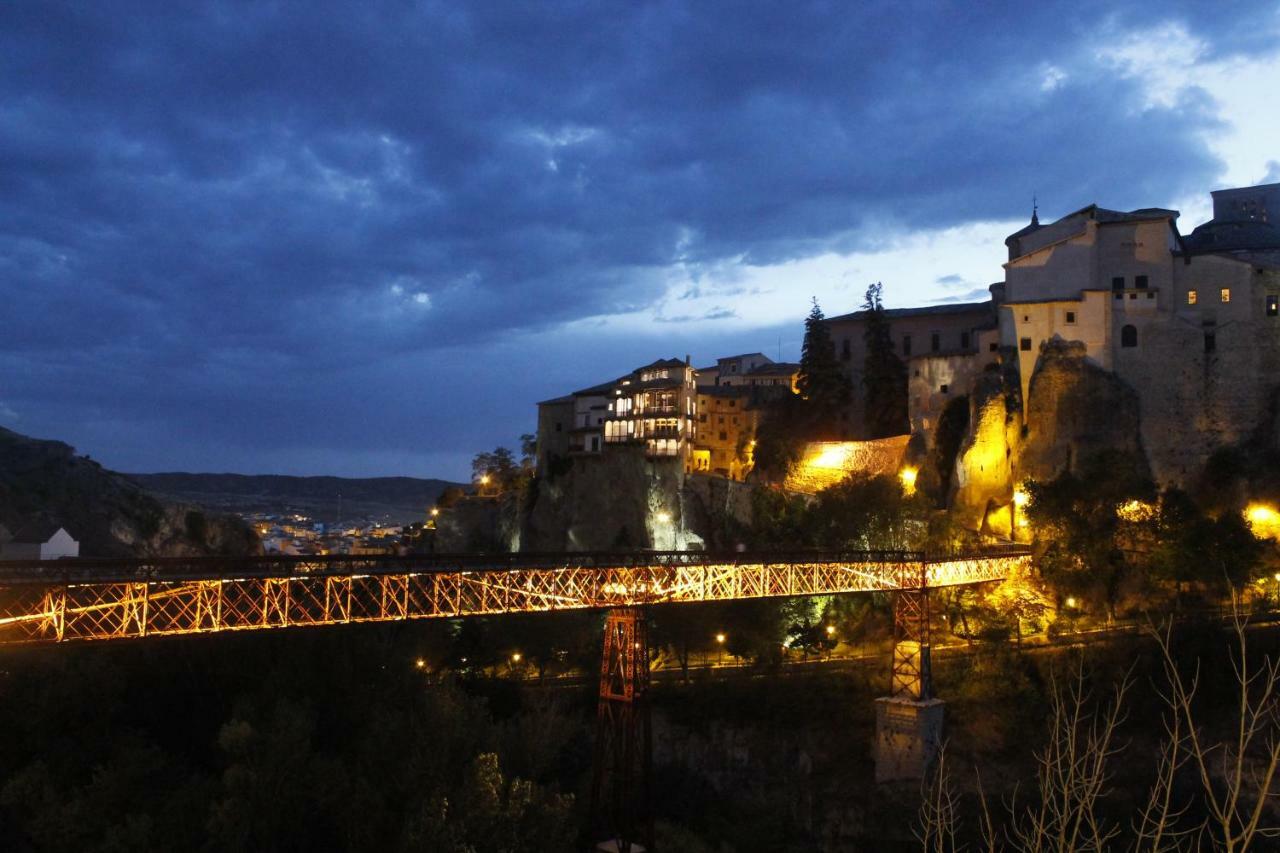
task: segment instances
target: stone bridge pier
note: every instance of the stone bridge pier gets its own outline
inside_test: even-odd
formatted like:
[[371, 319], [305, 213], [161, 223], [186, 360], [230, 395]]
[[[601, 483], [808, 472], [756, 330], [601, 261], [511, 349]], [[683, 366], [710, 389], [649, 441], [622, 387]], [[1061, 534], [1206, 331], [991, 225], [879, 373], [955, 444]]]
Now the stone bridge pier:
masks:
[[892, 654], [890, 695], [876, 699], [876, 727], [874, 747], [875, 777], [877, 783], [922, 779], [936, 756], [941, 743], [944, 718], [944, 702], [932, 695], [927, 568], [921, 563], [917, 587], [909, 588], [905, 585], [894, 597], [894, 645]]

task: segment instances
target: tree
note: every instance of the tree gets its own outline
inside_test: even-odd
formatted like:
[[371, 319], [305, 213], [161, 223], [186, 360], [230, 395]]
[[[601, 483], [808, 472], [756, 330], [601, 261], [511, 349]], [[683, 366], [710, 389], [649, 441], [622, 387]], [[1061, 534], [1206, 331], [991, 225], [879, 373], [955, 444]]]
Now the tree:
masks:
[[481, 493], [503, 492], [517, 488], [522, 484], [526, 472], [517, 463], [511, 450], [505, 447], [497, 447], [494, 451], [478, 453], [473, 459], [472, 468], [474, 482], [480, 484]]
[[868, 287], [862, 308], [867, 319], [864, 336], [866, 353], [864, 363], [863, 382], [865, 397], [865, 423], [870, 438], [879, 438], [903, 434], [909, 431], [907, 400], [907, 368], [895, 351], [887, 317], [882, 304], [882, 284], [878, 282]]
[[840, 438], [840, 420], [853, 396], [849, 380], [840, 367], [827, 323], [815, 297], [810, 314], [805, 321], [805, 332], [798, 383], [799, 392], [804, 401], [814, 438]]

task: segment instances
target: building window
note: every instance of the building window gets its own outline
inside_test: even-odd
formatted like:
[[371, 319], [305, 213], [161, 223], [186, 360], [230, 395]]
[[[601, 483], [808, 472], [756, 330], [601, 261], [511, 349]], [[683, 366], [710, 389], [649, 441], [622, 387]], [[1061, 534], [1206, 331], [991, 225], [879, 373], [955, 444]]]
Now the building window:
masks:
[[1280, 296], [1274, 295], [1268, 295], [1266, 298], [1266, 316], [1271, 317], [1280, 316]]
[[727, 441], [727, 431], [719, 431], [719, 441]]
[[704, 423], [706, 423], [707, 419], [707, 415], [704, 413], [699, 416], [699, 422]]
[[736, 401], [735, 399], [731, 399], [730, 401], [729, 399], [729, 404], [730, 408], [736, 408]]
[[989, 352], [999, 352], [999, 342], [994, 341], [989, 344]]
[[561, 432], [562, 430], [562, 426], [561, 422], [555, 422], [554, 426], [555, 430], [555, 432]]
[[1136, 300], [1137, 298], [1137, 293], [1130, 293], [1129, 295], [1129, 299], [1132, 300]]
[[1030, 351], [1032, 347], [1032, 339], [1028, 337], [1025, 337], [1020, 339], [1020, 351]]
[[904, 335], [902, 344], [903, 350], [903, 354], [910, 357], [912, 348], [911, 343], [911, 337], [908, 335]]
[[1146, 297], [1149, 301], [1155, 298], [1155, 296], [1154, 292], [1147, 292]]
[[937, 352], [940, 350], [940, 333], [934, 331], [931, 335], [931, 352]]
[[1124, 289], [1125, 285], [1125, 280], [1123, 276], [1112, 277], [1112, 291], [1120, 291]]
[[1138, 342], [1138, 335], [1136, 327], [1132, 325], [1124, 325], [1121, 331], [1121, 347], [1128, 348], [1136, 347]]
[[960, 333], [960, 345], [961, 349], [968, 349], [970, 346], [970, 334], [967, 330]]
[[1222, 288], [1220, 291], [1220, 301], [1225, 304], [1230, 302], [1230, 288]]
[[1118, 291], [1114, 293], [1114, 298], [1117, 300], [1123, 299], [1123, 293]]
[[1148, 287], [1149, 279], [1147, 275], [1139, 275], [1135, 277], [1135, 287], [1139, 289], [1147, 289]]
[[719, 424], [723, 424], [725, 423], [725, 419], [724, 415], [719, 415], [718, 418], [718, 422]]
[[1065, 321], [1067, 325], [1074, 325], [1076, 322], [1076, 313], [1073, 311], [1067, 311], [1065, 317]]
[[940, 393], [944, 394], [948, 393], [949, 387], [947, 384], [942, 384], [940, 387]]
[[1204, 332], [1204, 353], [1214, 353], [1216, 350], [1216, 334], [1213, 332]]
[[851, 359], [851, 350], [849, 338], [845, 338], [842, 340], [841, 353], [841, 359], [847, 361]]
[[1192, 289], [1187, 292], [1187, 305], [1196, 305], [1198, 300], [1198, 295], [1196, 290]]

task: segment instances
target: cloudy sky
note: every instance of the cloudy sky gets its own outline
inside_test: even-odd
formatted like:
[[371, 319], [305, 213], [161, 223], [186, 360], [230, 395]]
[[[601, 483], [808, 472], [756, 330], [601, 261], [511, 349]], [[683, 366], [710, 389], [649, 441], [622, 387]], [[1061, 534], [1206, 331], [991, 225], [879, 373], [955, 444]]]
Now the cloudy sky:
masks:
[[1027, 222], [1033, 193], [1049, 219], [1086, 205], [1178, 207], [1184, 232], [1208, 217], [1210, 189], [1280, 179], [1280, 2], [1054, 0], [1032, 3], [903, 2], [733, 4], [708, 2], [558, 3], [365, 2], [305, 5], [218, 2], [69, 4], [8, 0], [0, 11], [0, 426], [64, 440], [115, 469], [466, 477], [470, 456], [532, 429], [535, 401], [610, 378], [656, 357], [692, 355], [696, 362], [754, 349], [794, 360], [811, 295], [832, 315], [855, 309], [868, 282], [882, 280], [891, 306], [971, 298], [1002, 275], [1003, 236]]

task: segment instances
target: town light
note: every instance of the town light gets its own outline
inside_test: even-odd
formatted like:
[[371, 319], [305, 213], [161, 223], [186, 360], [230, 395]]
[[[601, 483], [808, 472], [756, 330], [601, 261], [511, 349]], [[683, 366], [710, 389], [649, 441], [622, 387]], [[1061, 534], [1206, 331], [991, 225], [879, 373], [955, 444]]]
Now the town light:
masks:
[[721, 632], [715, 635], [715, 640], [716, 638], [717, 643], [722, 644], [726, 641], [726, 635]]
[[1020, 509], [1024, 507], [1029, 503], [1030, 497], [1023, 487], [1018, 487], [1013, 494], [1013, 504]]
[[439, 515], [440, 511], [438, 507], [432, 507], [430, 511], [431, 516], [436, 517]]
[[1066, 600], [1066, 606], [1069, 608], [1075, 608], [1077, 605], [1077, 600], [1073, 597], [1069, 596]]
[[827, 625], [825, 629], [827, 634], [829, 637], [833, 636], [836, 630], [834, 625]]
[[415, 667], [418, 669], [424, 669], [426, 664], [424, 658], [418, 658], [415, 662]]
[[918, 468], [911, 466], [906, 466], [901, 469], [899, 476], [904, 491], [908, 496], [914, 494], [918, 475]]
[[663, 524], [667, 524], [671, 522], [672, 518], [671, 514], [666, 511], [659, 511], [655, 517], [658, 522]]
[[518, 652], [516, 652], [511, 655], [512, 662], [517, 664], [521, 661], [522, 655]]
[[480, 477], [480, 483], [483, 485], [488, 485], [490, 481], [490, 476], [487, 474], [485, 474]]

